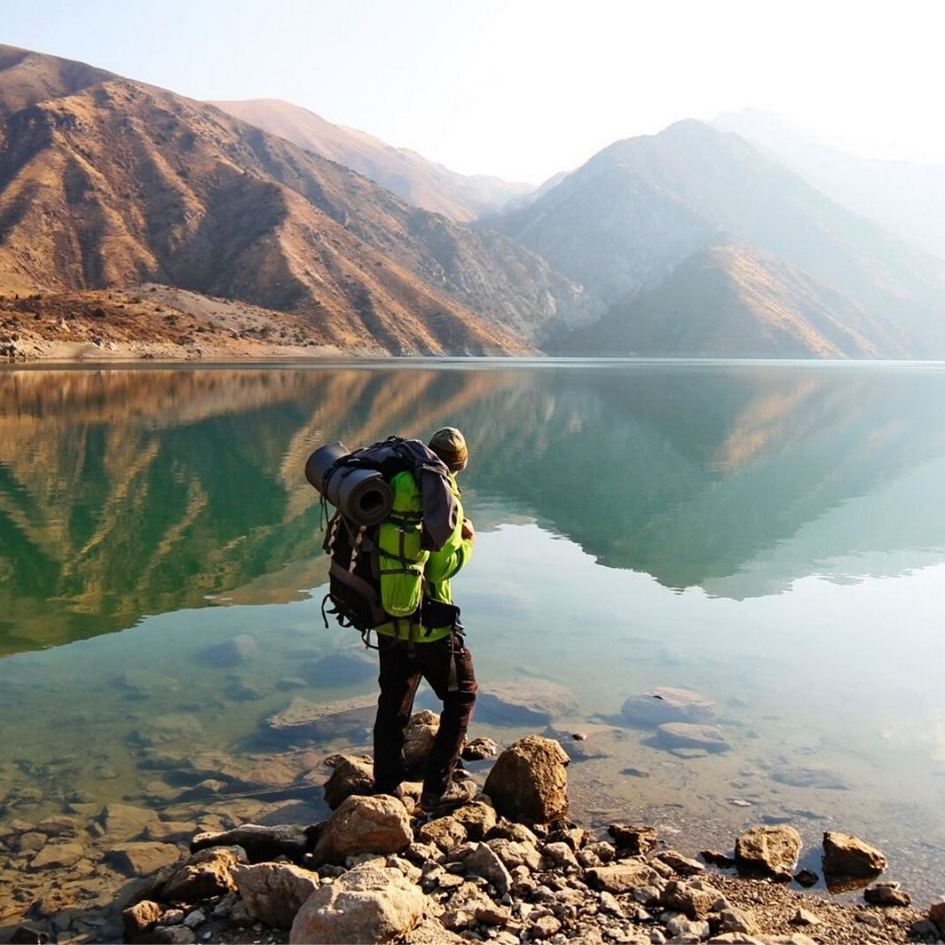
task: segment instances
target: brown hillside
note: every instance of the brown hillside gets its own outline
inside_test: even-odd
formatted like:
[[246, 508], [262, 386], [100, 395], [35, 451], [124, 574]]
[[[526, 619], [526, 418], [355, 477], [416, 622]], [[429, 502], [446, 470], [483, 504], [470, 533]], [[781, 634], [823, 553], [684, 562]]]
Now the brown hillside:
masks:
[[[465, 354], [533, 352], [542, 334], [556, 330], [561, 323], [587, 321], [591, 308], [578, 287], [552, 272], [545, 262], [505, 238], [474, 233], [433, 214], [412, 208], [361, 176], [198, 102], [106, 74], [71, 93], [62, 82], [51, 97], [14, 112], [0, 124], [0, 287], [19, 293], [119, 288], [152, 281], [302, 317], [320, 343], [377, 348], [394, 353]], [[0, 73], [0, 102], [17, 102], [27, 60], [49, 60], [31, 53]]]
[[732, 357], [761, 357], [874, 358], [880, 356], [874, 339], [881, 339], [883, 350], [904, 352], [908, 339], [892, 338], [880, 320], [855, 302], [819, 284], [800, 271], [736, 244], [723, 244], [690, 257], [660, 286], [615, 307], [604, 320], [572, 336], [567, 349], [587, 355], [712, 356], [721, 351]]
[[457, 222], [467, 222], [497, 211], [510, 201], [530, 193], [534, 188], [529, 184], [513, 183], [482, 175], [470, 176], [458, 174], [407, 149], [393, 147], [362, 131], [337, 125], [306, 109], [280, 100], [214, 101], [218, 107], [240, 119], [286, 139], [306, 149], [354, 170], [388, 189], [412, 205], [444, 215]]

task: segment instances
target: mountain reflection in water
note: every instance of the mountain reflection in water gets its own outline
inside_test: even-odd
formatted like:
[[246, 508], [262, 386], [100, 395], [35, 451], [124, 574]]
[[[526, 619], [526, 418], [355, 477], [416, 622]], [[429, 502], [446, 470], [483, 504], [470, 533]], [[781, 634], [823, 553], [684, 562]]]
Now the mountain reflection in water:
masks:
[[143, 616], [199, 606], [224, 593], [246, 603], [287, 601], [325, 580], [317, 498], [302, 476], [305, 458], [316, 446], [339, 438], [354, 448], [393, 433], [424, 436], [446, 422], [465, 429], [474, 458], [462, 485], [482, 499], [480, 529], [523, 515], [575, 542], [604, 566], [647, 573], [669, 588], [695, 587], [734, 598], [763, 594], [812, 573], [844, 579], [850, 566], [865, 573], [898, 573], [945, 558], [945, 508], [938, 491], [945, 454], [945, 372], [933, 366], [610, 362], [517, 364], [487, 363], [470, 365], [170, 370], [24, 370], [0, 372], [0, 652], [45, 647], [131, 626]]
[[[333, 365], [0, 371], [0, 656], [0, 707], [5, 729], [0, 759], [0, 829], [64, 813], [72, 802], [166, 804], [206, 777], [267, 764], [277, 746], [272, 725], [297, 699], [320, 705], [353, 699], [369, 710], [376, 693], [376, 662], [351, 632], [323, 627], [318, 605], [326, 578], [319, 504], [302, 471], [311, 450], [335, 439], [357, 447], [394, 433], [424, 437], [446, 423], [466, 432], [472, 461], [460, 481], [478, 533], [476, 554], [455, 583], [484, 695], [473, 730], [504, 745], [526, 733], [548, 731], [584, 752], [568, 770], [574, 818], [595, 828], [614, 820], [642, 820], [717, 848], [752, 823], [790, 821], [801, 830], [812, 869], [824, 828], [858, 833], [889, 856], [888, 878], [904, 880], [916, 896], [931, 892], [945, 853], [945, 711], [939, 678], [945, 648], [940, 628], [945, 552], [945, 415], [945, 369], [940, 365], [660, 362], [390, 362]], [[712, 703], [725, 751], [678, 750], [628, 718], [623, 706], [660, 686], [694, 689]], [[359, 717], [342, 732], [302, 740], [301, 755], [369, 750], [369, 724]], [[498, 693], [560, 695], [516, 726]], [[260, 816], [221, 797], [227, 816]], [[304, 816], [267, 808], [266, 817]]]

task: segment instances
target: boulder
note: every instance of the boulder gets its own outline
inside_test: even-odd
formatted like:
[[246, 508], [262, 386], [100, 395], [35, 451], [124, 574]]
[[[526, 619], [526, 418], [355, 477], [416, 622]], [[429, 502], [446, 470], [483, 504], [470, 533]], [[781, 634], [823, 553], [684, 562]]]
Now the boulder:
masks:
[[565, 686], [545, 680], [529, 677], [518, 677], [507, 681], [493, 684], [487, 689], [480, 690], [477, 700], [477, 718], [493, 724], [526, 726], [547, 723], [553, 718], [571, 714], [577, 709], [578, 703], [574, 693]]
[[512, 884], [511, 874], [496, 851], [486, 843], [475, 843], [464, 857], [462, 861], [467, 871], [481, 877], [494, 886], [501, 896], [508, 892]]
[[911, 905], [911, 896], [901, 889], [901, 884], [897, 882], [885, 882], [876, 884], [864, 890], [864, 899], [868, 904], [886, 907], [907, 907]]
[[836, 831], [826, 831], [823, 836], [823, 868], [829, 885], [834, 878], [866, 879], [876, 876], [886, 868], [887, 862], [885, 857], [880, 851], [852, 835]]
[[137, 935], [153, 927], [160, 920], [165, 908], [159, 903], [145, 899], [122, 911], [122, 919], [125, 936], [125, 941], [133, 941]]
[[796, 867], [802, 844], [802, 838], [795, 828], [788, 825], [756, 825], [740, 836], [736, 842], [735, 853], [736, 866], [740, 872], [753, 876], [768, 876], [790, 879], [791, 873]]
[[702, 694], [688, 689], [668, 687], [658, 687], [646, 693], [628, 697], [623, 704], [621, 711], [625, 719], [631, 724], [643, 727], [654, 727], [671, 722], [699, 723], [707, 721], [715, 715], [715, 704]]
[[929, 919], [935, 926], [941, 934], [945, 935], [945, 899], [931, 905], [929, 911]]
[[725, 899], [722, 893], [708, 884], [689, 883], [673, 880], [668, 882], [661, 892], [659, 902], [664, 909], [683, 913], [691, 920], [703, 920], [718, 909], [718, 904]]
[[111, 840], [130, 841], [140, 839], [149, 827], [153, 826], [158, 820], [158, 816], [154, 811], [128, 804], [110, 803], [102, 811], [101, 818], [104, 829]]
[[481, 737], [477, 737], [464, 745], [461, 756], [466, 761], [479, 761], [496, 756], [498, 752], [498, 747], [495, 741], [489, 738]]
[[457, 848], [467, 840], [468, 834], [466, 827], [452, 816], [445, 816], [432, 819], [420, 826], [417, 832], [417, 840], [422, 843], [434, 844], [445, 853], [449, 853]]
[[427, 759], [432, 748], [439, 726], [439, 715], [431, 710], [423, 710], [412, 715], [405, 729], [404, 759], [408, 775], [422, 777]]
[[44, 843], [38, 850], [31, 860], [29, 866], [30, 870], [40, 870], [58, 868], [64, 869], [75, 866], [87, 853], [82, 843], [76, 841], [63, 843]]
[[290, 928], [299, 910], [313, 892], [319, 888], [320, 882], [317, 874], [293, 865], [271, 862], [237, 867], [233, 871], [233, 877], [242, 900], [250, 914], [256, 919], [270, 926], [278, 928]]
[[657, 744], [670, 750], [683, 749], [699, 749], [709, 752], [722, 752], [730, 750], [730, 746], [719, 728], [713, 725], [681, 722], [671, 722], [657, 726], [656, 735]]
[[310, 850], [309, 830], [298, 825], [281, 825], [267, 826], [252, 824], [244, 824], [231, 830], [220, 832], [205, 832], [195, 835], [190, 845], [191, 854], [210, 847], [231, 846], [239, 846], [245, 853], [250, 863], [260, 863], [284, 856], [296, 863], [301, 863], [305, 856]]
[[615, 823], [608, 826], [607, 833], [613, 838], [618, 857], [646, 855], [657, 844], [657, 832], [654, 827], [641, 824], [631, 824]]
[[352, 796], [343, 801], [330, 817], [317, 842], [314, 853], [315, 863], [343, 864], [346, 857], [367, 853], [380, 855], [403, 852], [412, 843], [413, 836], [407, 811], [402, 802], [388, 795], [377, 795], [370, 797]]
[[660, 887], [663, 881], [659, 873], [650, 866], [640, 860], [627, 860], [616, 864], [591, 868], [586, 871], [586, 878], [589, 886], [594, 889], [607, 891], [617, 895], [641, 886]]
[[333, 768], [330, 776], [324, 785], [324, 797], [329, 809], [336, 810], [344, 800], [351, 796], [368, 796], [373, 794], [375, 786], [372, 763], [356, 757], [344, 755], [338, 755], [329, 760]]
[[463, 825], [470, 840], [477, 841], [483, 840], [488, 833], [497, 825], [497, 815], [495, 809], [490, 805], [479, 801], [475, 801], [454, 810], [451, 815], [453, 819]]
[[267, 719], [266, 724], [271, 732], [295, 739], [325, 740], [366, 738], [371, 730], [377, 706], [375, 697], [367, 696], [318, 705], [300, 697], [293, 697], [285, 708]]
[[316, 890], [301, 907], [292, 923], [289, 943], [339, 942], [352, 943], [387, 943], [401, 939], [421, 922], [427, 900], [419, 887], [409, 882], [399, 870], [365, 864], [354, 868]]
[[177, 846], [171, 843], [144, 841], [133, 843], [119, 844], [108, 851], [105, 858], [109, 864], [125, 875], [130, 877], [150, 875], [163, 867], [177, 863], [181, 857], [181, 852]]
[[491, 800], [498, 814], [526, 824], [545, 823], [565, 816], [568, 808], [566, 767], [569, 763], [568, 756], [557, 742], [540, 736], [530, 735], [520, 740], [501, 753], [487, 777], [483, 790]]
[[215, 847], [198, 851], [172, 873], [163, 887], [160, 898], [166, 902], [185, 902], [190, 903], [225, 895], [236, 888], [231, 873], [235, 867], [246, 861], [245, 851], [238, 847]]

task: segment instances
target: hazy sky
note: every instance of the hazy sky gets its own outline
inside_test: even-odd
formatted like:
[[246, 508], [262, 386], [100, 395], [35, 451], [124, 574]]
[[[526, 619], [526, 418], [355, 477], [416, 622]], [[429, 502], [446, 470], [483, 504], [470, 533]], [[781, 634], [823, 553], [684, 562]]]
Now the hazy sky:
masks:
[[938, 0], [869, 3], [826, 0], [652, 0], [648, 2], [527, 0], [0, 0], [0, 42], [79, 60], [198, 99], [280, 98], [309, 109], [331, 121], [365, 131], [397, 147], [408, 147], [461, 173], [482, 173], [535, 183], [580, 164], [614, 140], [658, 131], [682, 117], [710, 119], [723, 112], [753, 107], [777, 112], [831, 144], [864, 156], [945, 161], [945, 133], [941, 97], [945, 86], [940, 21], [945, 5]]

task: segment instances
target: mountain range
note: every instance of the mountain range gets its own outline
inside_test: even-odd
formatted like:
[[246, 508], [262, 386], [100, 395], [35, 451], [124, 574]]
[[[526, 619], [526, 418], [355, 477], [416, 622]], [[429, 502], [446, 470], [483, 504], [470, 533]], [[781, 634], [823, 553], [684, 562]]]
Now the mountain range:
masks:
[[[945, 356], [945, 262], [830, 197], [772, 152], [738, 134], [700, 122], [682, 121], [657, 134], [616, 142], [579, 167], [530, 192], [524, 185], [462, 175], [284, 102], [203, 103], [80, 63], [0, 45], [0, 291], [17, 297], [0, 301], [0, 351], [14, 352], [24, 333], [61, 330], [63, 294], [85, 316], [75, 294], [161, 287], [163, 303], [123, 312], [151, 332], [201, 308], [175, 301], [174, 292], [240, 305], [268, 314], [272, 328], [262, 339], [345, 353], [459, 355], [552, 353], [557, 355], [914, 358]], [[240, 332], [219, 333], [219, 315], [204, 327], [222, 345]], [[101, 316], [95, 330], [104, 337], [117, 319]], [[92, 314], [116, 315], [97, 295]]]

